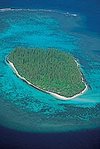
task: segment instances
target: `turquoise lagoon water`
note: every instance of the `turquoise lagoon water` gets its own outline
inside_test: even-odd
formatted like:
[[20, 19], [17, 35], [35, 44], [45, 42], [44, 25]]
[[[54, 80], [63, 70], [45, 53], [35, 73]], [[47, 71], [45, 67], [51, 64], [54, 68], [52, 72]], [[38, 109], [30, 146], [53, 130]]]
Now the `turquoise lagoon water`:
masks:
[[[41, 132], [52, 132], [73, 131], [85, 129], [99, 128], [100, 124], [100, 37], [93, 33], [88, 32], [86, 24], [86, 18], [78, 15], [53, 11], [39, 10], [25, 10], [18, 9], [14, 10], [1, 10], [0, 13], [0, 124], [6, 127], [22, 131]], [[68, 52], [74, 55], [79, 61], [80, 65], [88, 86], [88, 91], [82, 95], [72, 100], [67, 101], [59, 100], [32, 87], [18, 78], [14, 73], [10, 67], [6, 62], [6, 58], [13, 49], [18, 46], [25, 47], [39, 47], [46, 48], [51, 47]]]

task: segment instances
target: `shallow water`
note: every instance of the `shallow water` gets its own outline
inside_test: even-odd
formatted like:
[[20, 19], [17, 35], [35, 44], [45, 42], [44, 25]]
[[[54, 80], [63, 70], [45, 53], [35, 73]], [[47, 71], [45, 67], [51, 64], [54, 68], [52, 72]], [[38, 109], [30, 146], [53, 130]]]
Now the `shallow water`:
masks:
[[[53, 11], [35, 10], [17, 10], [0, 10], [0, 72], [0, 121], [1, 125], [11, 128], [23, 131], [42, 132], [58, 132], [81, 129], [91, 129], [100, 126], [100, 83], [99, 79], [100, 75], [100, 37], [88, 31], [86, 26], [85, 17], [77, 15], [73, 15], [69, 13], [65, 13]], [[58, 100], [53, 97], [38, 90], [30, 86], [18, 78], [13, 72], [5, 60], [11, 51], [17, 46], [32, 47], [43, 47], [41, 48], [50, 47], [58, 48], [59, 50], [63, 50], [72, 54], [78, 59], [81, 66], [82, 71], [85, 77], [87, 83], [89, 87], [87, 92], [80, 96], [72, 100], [68, 101], [64, 101]]]

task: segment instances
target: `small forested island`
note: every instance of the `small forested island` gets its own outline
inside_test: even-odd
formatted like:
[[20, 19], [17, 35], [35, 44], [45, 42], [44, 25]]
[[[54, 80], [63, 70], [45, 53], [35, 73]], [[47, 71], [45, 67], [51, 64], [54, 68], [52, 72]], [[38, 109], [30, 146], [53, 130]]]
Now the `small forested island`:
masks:
[[82, 73], [81, 72], [78, 64], [74, 57], [70, 54], [60, 50], [51, 48], [52, 49], [44, 49], [36, 48], [30, 49], [26, 48], [18, 47], [11, 52], [7, 58], [7, 60], [9, 63], [13, 68], [18, 76], [29, 84], [35, 87], [40, 90], [44, 91], [61, 99], [70, 99], [77, 96], [81, 94], [85, 91], [87, 87], [85, 82], [84, 82]]

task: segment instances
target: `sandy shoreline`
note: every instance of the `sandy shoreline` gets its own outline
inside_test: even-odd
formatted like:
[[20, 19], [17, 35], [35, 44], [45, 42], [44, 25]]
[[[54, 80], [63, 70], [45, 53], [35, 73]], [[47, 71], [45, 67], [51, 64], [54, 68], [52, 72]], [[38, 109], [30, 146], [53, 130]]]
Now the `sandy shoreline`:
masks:
[[[49, 94], [58, 99], [63, 100], [70, 100], [77, 97], [81, 95], [85, 92], [86, 92], [86, 91], [88, 87], [84, 81], [83, 76], [82, 79], [82, 83], [83, 81], [85, 85], [85, 89], [79, 93], [71, 97], [68, 97], [68, 98], [55, 93], [44, 90], [34, 85], [25, 79], [24, 77], [20, 76], [20, 75], [16, 69], [13, 63], [11, 62], [7, 59], [7, 61], [15, 73], [19, 78], [23, 80], [30, 85], [37, 89], [41, 91]], [[79, 63], [75, 60], [77, 64], [78, 68], [79, 67]]]

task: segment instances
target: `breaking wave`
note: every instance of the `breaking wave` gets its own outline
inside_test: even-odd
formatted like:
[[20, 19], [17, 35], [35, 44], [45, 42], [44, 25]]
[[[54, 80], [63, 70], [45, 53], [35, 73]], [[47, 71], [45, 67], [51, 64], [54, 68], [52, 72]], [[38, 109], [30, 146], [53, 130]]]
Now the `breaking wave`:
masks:
[[66, 16], [71, 16], [76, 17], [78, 15], [74, 13], [65, 12], [54, 10], [40, 9], [24, 9], [18, 8], [20, 9], [8, 8], [2, 8], [1, 7], [0, 12], [11, 11], [32, 11], [30, 12], [34, 11], [35, 12], [39, 11], [42, 12], [40, 11], [45, 12], [52, 12], [62, 14]]

